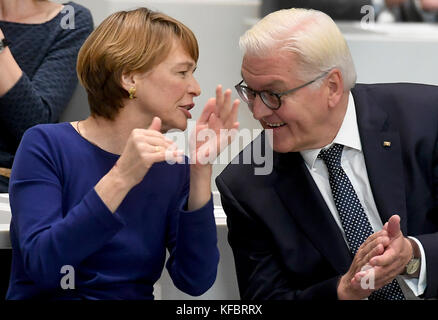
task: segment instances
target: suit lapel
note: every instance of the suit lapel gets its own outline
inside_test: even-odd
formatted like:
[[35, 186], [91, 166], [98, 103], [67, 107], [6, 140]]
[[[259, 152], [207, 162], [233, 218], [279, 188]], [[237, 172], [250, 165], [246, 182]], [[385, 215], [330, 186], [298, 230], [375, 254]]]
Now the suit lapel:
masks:
[[402, 147], [398, 131], [392, 128], [389, 123], [388, 115], [382, 110], [376, 106], [370, 98], [361, 90], [357, 91], [353, 89], [352, 91], [355, 101], [358, 125], [368, 176], [376, 205], [383, 224], [394, 214], [398, 214], [401, 218], [401, 229], [405, 236], [407, 231], [406, 216], [406, 206], [405, 189], [403, 176]]
[[284, 204], [297, 222], [306, 233], [314, 245], [333, 266], [336, 271], [341, 274], [345, 273], [351, 264], [352, 258], [344, 239], [341, 233], [317, 187], [309, 173], [301, 156], [299, 153], [289, 153], [287, 154], [278, 154], [279, 158], [277, 171], [279, 174], [275, 186], [276, 191]]

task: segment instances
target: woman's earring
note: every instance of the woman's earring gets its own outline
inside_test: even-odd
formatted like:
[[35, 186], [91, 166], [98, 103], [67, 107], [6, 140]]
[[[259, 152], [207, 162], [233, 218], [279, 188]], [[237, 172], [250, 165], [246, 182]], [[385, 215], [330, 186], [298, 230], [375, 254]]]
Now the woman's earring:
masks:
[[136, 98], [135, 93], [136, 93], [136, 89], [135, 87], [131, 87], [128, 92], [129, 92], [129, 99], [133, 99]]

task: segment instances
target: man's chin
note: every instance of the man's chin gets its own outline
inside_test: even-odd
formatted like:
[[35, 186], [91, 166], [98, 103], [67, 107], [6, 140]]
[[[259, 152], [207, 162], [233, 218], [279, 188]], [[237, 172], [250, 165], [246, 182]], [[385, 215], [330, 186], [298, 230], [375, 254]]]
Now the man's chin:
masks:
[[278, 153], [283, 153], [294, 152], [294, 150], [293, 146], [288, 145], [284, 144], [276, 144], [274, 141], [273, 146], [273, 150]]
[[273, 150], [278, 153], [282, 153], [299, 152], [305, 150], [303, 147], [293, 143], [293, 142], [288, 143], [282, 142], [284, 143], [275, 143], [275, 140], [273, 143]]
[[295, 152], [294, 150], [282, 149], [274, 148], [274, 151], [278, 153], [286, 153]]

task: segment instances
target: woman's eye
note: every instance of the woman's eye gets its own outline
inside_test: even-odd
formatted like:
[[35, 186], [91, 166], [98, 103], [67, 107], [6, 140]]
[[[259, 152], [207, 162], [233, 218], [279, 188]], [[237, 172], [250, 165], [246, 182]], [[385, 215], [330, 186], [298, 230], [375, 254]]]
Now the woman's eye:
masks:
[[188, 71], [181, 71], [178, 73], [184, 76], [186, 75]]

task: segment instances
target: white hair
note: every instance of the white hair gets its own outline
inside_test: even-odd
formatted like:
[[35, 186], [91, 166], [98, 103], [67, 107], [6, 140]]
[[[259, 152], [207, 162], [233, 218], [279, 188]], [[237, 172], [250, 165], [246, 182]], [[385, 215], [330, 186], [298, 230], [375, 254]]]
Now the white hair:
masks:
[[280, 10], [272, 13], [263, 18], [241, 37], [239, 44], [245, 55], [266, 56], [270, 55], [274, 52], [286, 51], [293, 52], [298, 56], [298, 65], [297, 76], [304, 81], [309, 81], [318, 76], [335, 68], [339, 69], [342, 75], [344, 83], [344, 90], [347, 91], [354, 87], [356, 80], [356, 72], [349, 48], [343, 36], [333, 20], [326, 14], [317, 10], [296, 8]]

